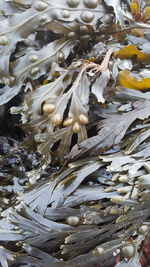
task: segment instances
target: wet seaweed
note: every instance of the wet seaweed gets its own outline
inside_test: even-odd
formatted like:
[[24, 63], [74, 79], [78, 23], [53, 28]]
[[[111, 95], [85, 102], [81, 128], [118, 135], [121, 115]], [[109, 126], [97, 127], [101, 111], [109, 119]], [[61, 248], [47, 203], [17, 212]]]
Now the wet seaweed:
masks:
[[150, 264], [149, 254], [150, 246], [149, 226], [150, 212], [149, 208], [150, 202], [150, 126], [149, 122], [150, 112], [150, 80], [149, 76], [150, 52], [149, 48], [150, 12], [150, 5], [149, 1], [70, 0], [46, 0], [42, 1], [30, 0], [1, 0], [0, 13], [0, 126], [0, 213], [0, 266], [5, 267], [17, 267], [80, 266], [121, 267], [125, 266], [146, 267]]

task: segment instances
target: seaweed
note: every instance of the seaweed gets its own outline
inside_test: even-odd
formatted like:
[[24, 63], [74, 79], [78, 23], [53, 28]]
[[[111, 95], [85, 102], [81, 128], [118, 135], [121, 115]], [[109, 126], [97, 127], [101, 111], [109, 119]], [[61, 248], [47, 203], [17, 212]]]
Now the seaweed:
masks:
[[145, 267], [150, 265], [149, 255], [150, 247], [149, 233], [150, 205], [150, 128], [149, 120], [150, 116], [150, 81], [149, 76], [150, 52], [149, 48], [150, 12], [150, 5], [149, 1], [132, 0], [128, 1], [92, 0], [1, 0], [0, 13], [0, 124], [0, 193], [0, 266], [5, 267], [27, 266], [31, 267], [66, 266], [98, 266], [105, 267], [138, 266]]

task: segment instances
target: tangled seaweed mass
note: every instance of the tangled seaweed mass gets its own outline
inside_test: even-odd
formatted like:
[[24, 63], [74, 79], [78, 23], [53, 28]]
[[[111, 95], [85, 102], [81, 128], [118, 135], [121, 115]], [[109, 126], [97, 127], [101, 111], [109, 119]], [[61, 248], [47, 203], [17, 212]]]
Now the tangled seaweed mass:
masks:
[[[150, 1], [141, 0], [7, 0], [1, 0], [0, 11], [0, 123], [5, 125], [0, 132], [0, 193], [1, 214], [0, 223], [0, 263], [2, 267], [25, 267], [74, 266], [89, 267], [99, 266], [104, 267], [146, 267], [150, 266], [150, 107]], [[11, 118], [12, 132], [9, 133], [9, 118]], [[14, 135], [15, 128], [20, 133], [20, 137]]]

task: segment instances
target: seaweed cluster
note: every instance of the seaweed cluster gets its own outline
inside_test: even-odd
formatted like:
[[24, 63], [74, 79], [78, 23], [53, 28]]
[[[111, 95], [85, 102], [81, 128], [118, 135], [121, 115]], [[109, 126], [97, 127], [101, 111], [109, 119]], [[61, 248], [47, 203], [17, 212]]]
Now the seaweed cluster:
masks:
[[[1, 168], [0, 177], [1, 186], [0, 253], [0, 263], [2, 267], [26, 266], [30, 267], [67, 266], [134, 267], [147, 267], [150, 263], [149, 253], [150, 247], [150, 114], [150, 50], [149, 46], [150, 34], [150, 1], [142, 0], [54, 0], [1, 0], [0, 13], [0, 88], [0, 115], [1, 125], [5, 124], [5, 133], [2, 126], [1, 135], [7, 135], [0, 138], [0, 164]], [[7, 121], [9, 111], [13, 127], [12, 133], [6, 129], [11, 124]], [[19, 132], [19, 136], [14, 135], [14, 131]]]

